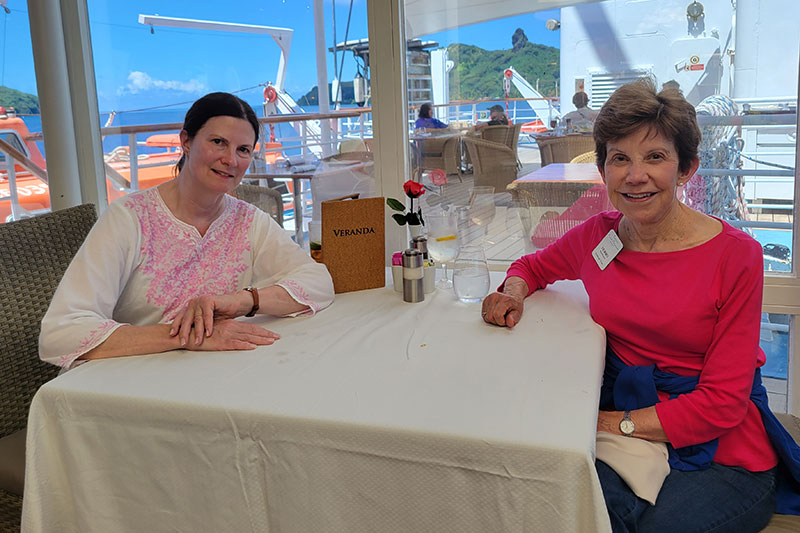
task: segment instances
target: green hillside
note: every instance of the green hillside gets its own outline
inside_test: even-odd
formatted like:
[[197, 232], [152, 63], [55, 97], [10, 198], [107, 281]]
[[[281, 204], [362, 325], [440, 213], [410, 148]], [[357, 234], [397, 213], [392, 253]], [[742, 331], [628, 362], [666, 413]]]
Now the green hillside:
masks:
[[[455, 64], [455, 68], [450, 71], [450, 101], [492, 98], [501, 100], [504, 96], [502, 75], [505, 69], [512, 65], [535, 89], [539, 81], [539, 91], [545, 96], [556, 96], [556, 87], [559, 77], [560, 49], [528, 42], [522, 30], [518, 29], [511, 38], [512, 49], [490, 51], [471, 45], [453, 44], [448, 47], [448, 56]], [[300, 105], [317, 104], [317, 86], [297, 100]], [[343, 103], [348, 104], [352, 103], [353, 93], [352, 82], [344, 82], [343, 87]], [[512, 83], [510, 96], [516, 98], [522, 97]]]
[[[512, 65], [534, 88], [539, 79], [539, 91], [545, 96], [555, 96], [559, 72], [560, 51], [556, 48], [526, 42], [516, 49], [489, 51], [471, 45], [453, 44], [448, 47], [449, 58], [455, 63], [455, 68], [450, 73], [450, 100], [464, 100], [484, 98], [493, 98], [500, 99], [504, 97], [502, 76], [505, 69]], [[512, 83], [510, 97], [522, 97]]]
[[14, 107], [17, 113], [24, 114], [39, 114], [39, 102], [37, 96], [30, 94], [21, 92], [4, 86], [0, 86], [0, 106], [7, 108]]

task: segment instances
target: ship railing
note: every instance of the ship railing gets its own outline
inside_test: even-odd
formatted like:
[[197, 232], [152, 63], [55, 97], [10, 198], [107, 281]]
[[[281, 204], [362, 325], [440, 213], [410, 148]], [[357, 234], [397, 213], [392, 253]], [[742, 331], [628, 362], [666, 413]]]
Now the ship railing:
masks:
[[3, 161], [0, 167], [6, 171], [6, 175], [9, 186], [9, 196], [0, 199], [0, 201], [9, 201], [11, 206], [11, 211], [10, 220], [17, 220], [38, 214], [38, 212], [33, 212], [26, 209], [20, 205], [16, 179], [16, 165], [18, 164], [41, 180], [46, 184], [48, 181], [48, 176], [46, 170], [42, 168], [4, 140], [0, 138], [0, 153], [3, 157]]
[[[537, 101], [548, 101], [550, 109], [558, 108], [559, 99], [555, 96], [545, 98], [525, 98], [491, 99], [454, 100], [448, 103], [432, 105], [436, 109], [445, 110], [444, 113], [437, 113], [447, 124], [455, 124], [461, 129], [473, 126], [484, 119], [488, 119], [488, 109], [478, 109], [487, 107], [487, 104], [501, 104], [505, 110], [508, 102], [507, 113], [512, 123], [531, 122], [538, 119], [542, 121], [544, 127], [550, 130], [550, 122], [556, 118], [552, 115], [545, 117], [539, 117], [534, 110], [530, 102]], [[413, 130], [420, 105], [414, 105], [409, 107], [409, 129]], [[535, 142], [532, 136], [523, 133], [520, 137], [520, 145]]]
[[[263, 143], [260, 144], [261, 156], [267, 151], [280, 151], [285, 158], [297, 154], [309, 156], [314, 153], [333, 154], [342, 139], [359, 137], [364, 138], [371, 137], [371, 108], [349, 108], [348, 109], [326, 113], [308, 113], [288, 114], [259, 118], [259, 123], [265, 126], [287, 123], [300, 126], [300, 134], [296, 136], [282, 136], [275, 139], [283, 145], [277, 148], [266, 150]], [[140, 161], [139, 154], [141, 144], [137, 136], [143, 134], [150, 134], [181, 131], [182, 123], [163, 123], [148, 125], [114, 126], [101, 128], [101, 136], [126, 135], [130, 167], [130, 180], [126, 179], [107, 164], [106, 169], [108, 178], [121, 189], [128, 191], [134, 191], [139, 189], [138, 169], [159, 165]], [[329, 120], [332, 133], [330, 143], [323, 143], [320, 137], [312, 134], [306, 126], [309, 122]]]

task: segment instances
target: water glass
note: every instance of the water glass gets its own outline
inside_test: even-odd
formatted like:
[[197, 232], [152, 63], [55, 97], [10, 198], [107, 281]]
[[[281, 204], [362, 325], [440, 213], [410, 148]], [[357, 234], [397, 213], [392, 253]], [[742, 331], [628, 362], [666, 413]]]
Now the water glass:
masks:
[[488, 265], [482, 246], [462, 246], [454, 262], [453, 275], [453, 286], [456, 297], [461, 301], [467, 303], [478, 303], [489, 294], [490, 281]]
[[494, 219], [496, 210], [495, 206], [494, 187], [490, 186], [475, 186], [472, 191], [470, 200], [469, 211], [471, 221], [483, 229], [483, 240], [489, 244], [495, 244], [487, 239], [488, 230], [488, 226]]
[[528, 201], [524, 199], [515, 199], [510, 202], [506, 208], [506, 231], [515, 239], [529, 238], [531, 236], [532, 220], [531, 210]]
[[452, 282], [449, 281], [447, 273], [447, 262], [453, 261], [456, 257], [459, 249], [458, 228], [458, 218], [455, 210], [444, 211], [440, 214], [426, 216], [426, 222], [428, 230], [427, 243], [428, 251], [431, 257], [438, 263], [442, 264], [444, 268], [442, 277], [437, 285], [438, 288], [444, 289], [448, 289], [452, 287]]

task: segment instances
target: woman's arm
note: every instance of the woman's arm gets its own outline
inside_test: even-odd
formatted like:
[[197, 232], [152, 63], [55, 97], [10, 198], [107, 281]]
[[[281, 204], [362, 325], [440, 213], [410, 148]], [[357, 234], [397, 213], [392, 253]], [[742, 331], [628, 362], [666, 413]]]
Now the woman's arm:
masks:
[[[177, 336], [181, 348], [186, 346], [189, 341], [189, 337], [193, 330], [193, 342], [199, 345], [203, 343], [203, 338], [213, 336], [215, 322], [221, 319], [231, 319], [248, 314], [254, 306], [255, 298], [250, 291], [243, 289], [234, 293], [222, 295], [203, 296], [190, 301], [186, 308], [178, 313], [169, 328], [169, 334], [170, 338]], [[257, 314], [265, 314], [277, 316], [285, 316], [310, 310], [308, 305], [298, 302], [282, 287], [275, 285], [262, 288], [256, 288], [258, 295], [258, 307]]]
[[183, 348], [191, 350], [221, 351], [238, 350], [249, 350], [261, 345], [270, 345], [280, 338], [278, 334], [256, 325], [245, 322], [229, 320], [217, 321], [216, 336], [201, 343], [195, 341], [194, 336], [183, 343], [178, 337], [170, 335], [170, 325], [162, 324], [143, 326], [124, 325], [119, 327], [100, 344], [82, 355], [78, 359], [89, 360], [157, 353]]
[[503, 285], [497, 292], [491, 294], [484, 299], [482, 306], [482, 317], [484, 321], [490, 324], [512, 328], [520, 322], [522, 314], [524, 310], [524, 299], [529, 293], [529, 289], [527, 284], [523, 278], [512, 276], [506, 279]]
[[741, 424], [748, 411], [755, 369], [758, 364], [761, 308], [763, 285], [763, 263], [761, 246], [753, 239], [746, 239], [734, 246], [730, 246], [719, 262], [717, 279], [719, 286], [711, 290], [718, 310], [710, 342], [706, 352], [697, 387], [691, 392], [657, 404], [655, 408], [669, 440], [676, 448], [707, 442], [722, 435]]
[[[646, 440], [662, 442], [670, 442], [657, 415], [655, 405], [647, 408], [631, 411], [630, 417], [636, 427], [632, 436]], [[623, 435], [620, 427], [620, 423], [624, 416], [624, 412], [620, 411], [600, 411], [598, 416], [597, 431], [603, 431], [614, 434]]]

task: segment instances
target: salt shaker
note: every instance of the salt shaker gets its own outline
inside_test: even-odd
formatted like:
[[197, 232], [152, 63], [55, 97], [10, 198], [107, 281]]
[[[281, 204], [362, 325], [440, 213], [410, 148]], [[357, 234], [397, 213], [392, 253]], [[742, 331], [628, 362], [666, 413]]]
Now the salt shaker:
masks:
[[427, 244], [427, 239], [424, 235], [420, 235], [412, 238], [409, 243], [410, 248], [418, 249], [422, 254], [424, 261], [429, 259]]
[[403, 298], [405, 302], [416, 303], [424, 300], [423, 259], [422, 253], [419, 250], [411, 248], [404, 251], [402, 258], [403, 284]]

